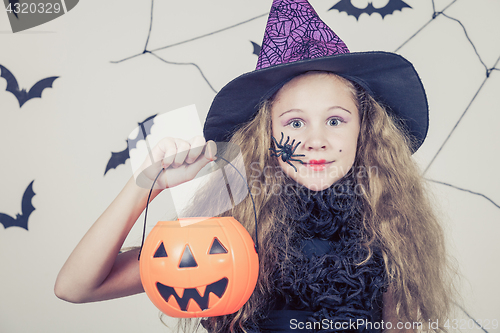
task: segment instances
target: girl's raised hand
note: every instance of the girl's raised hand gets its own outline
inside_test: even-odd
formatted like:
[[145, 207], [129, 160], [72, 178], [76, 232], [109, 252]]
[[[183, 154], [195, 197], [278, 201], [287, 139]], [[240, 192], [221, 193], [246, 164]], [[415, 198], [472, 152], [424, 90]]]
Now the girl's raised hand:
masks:
[[159, 142], [150, 153], [135, 175], [127, 183], [123, 189], [88, 231], [73, 251], [62, 268], [58, 276], [55, 287], [55, 293], [59, 298], [72, 302], [80, 303], [98, 301], [131, 295], [143, 291], [139, 271], [138, 250], [133, 250], [119, 254], [125, 238], [143, 211], [150, 194], [153, 198], [161, 191], [157, 190], [148, 194], [150, 188], [159, 172], [164, 168], [155, 185], [156, 189], [162, 189], [175, 186], [193, 179], [204, 166], [216, 158], [217, 147], [213, 141], [205, 142], [204, 137], [196, 137], [189, 141], [171, 138], [166, 138]]
[[214, 141], [210, 141], [206, 142], [202, 136], [198, 136], [188, 141], [176, 138], [167, 137], [161, 140], [153, 149], [142, 165], [136, 173], [135, 177], [138, 185], [145, 188], [150, 188], [154, 180], [162, 168], [165, 169], [160, 175], [156, 181], [154, 188], [159, 189], [171, 188], [194, 179], [200, 170], [211, 161], [216, 160], [217, 147]]

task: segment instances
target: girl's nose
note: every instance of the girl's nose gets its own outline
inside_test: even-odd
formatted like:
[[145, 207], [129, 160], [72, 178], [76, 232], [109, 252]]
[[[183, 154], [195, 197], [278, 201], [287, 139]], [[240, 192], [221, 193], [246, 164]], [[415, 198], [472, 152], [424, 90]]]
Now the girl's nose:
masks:
[[306, 138], [306, 140], [304, 140], [304, 148], [309, 151], [314, 150], [323, 150], [327, 148], [327, 142], [325, 134], [321, 129], [315, 128], [311, 128], [308, 132]]

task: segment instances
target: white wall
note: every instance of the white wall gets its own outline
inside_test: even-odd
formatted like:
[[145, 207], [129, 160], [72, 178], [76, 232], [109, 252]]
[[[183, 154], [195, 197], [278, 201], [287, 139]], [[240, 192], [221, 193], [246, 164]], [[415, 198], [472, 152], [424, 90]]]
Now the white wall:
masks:
[[[81, 237], [116, 195], [131, 175], [130, 161], [103, 175], [110, 155], [126, 148], [125, 139], [135, 126], [149, 116], [193, 104], [205, 115], [215, 94], [194, 66], [165, 64], [148, 53], [117, 64], [109, 63], [143, 52], [149, 27], [151, 3], [147, 1], [108, 1], [86, 0], [62, 17], [24, 32], [11, 34], [6, 13], [0, 11], [0, 64], [12, 71], [22, 87], [28, 88], [44, 77], [59, 76], [52, 89], [45, 90], [41, 99], [31, 99], [21, 109], [14, 96], [5, 90], [6, 82], [0, 78], [0, 119], [2, 144], [0, 148], [0, 212], [13, 216], [21, 211], [20, 200], [28, 184], [34, 179], [34, 211], [29, 220], [29, 231], [16, 227], [0, 230], [0, 332], [170, 332], [157, 320], [158, 312], [144, 294], [117, 300], [81, 305], [66, 303], [53, 296], [53, 285], [59, 269]], [[498, 129], [500, 121], [500, 72], [494, 70], [444, 147], [425, 174], [427, 178], [483, 194], [495, 202], [496, 206], [484, 197], [434, 183], [436, 199], [447, 227], [451, 247], [464, 276], [463, 294], [466, 312], [478, 320], [500, 320], [500, 294], [498, 261], [500, 225], [500, 177], [498, 171], [500, 144]], [[415, 156], [423, 170], [427, 167], [485, 79], [485, 71], [459, 24], [440, 15], [397, 51], [414, 63], [422, 78], [429, 98], [431, 123], [427, 140]], [[271, 0], [195, 0], [191, 1], [156, 1], [152, 31], [148, 48], [152, 50], [220, 29], [268, 12]], [[158, 55], [169, 61], [196, 63], [216, 91], [237, 75], [255, 68], [256, 58], [249, 40], [260, 44], [267, 17], [263, 17], [211, 36], [159, 51]], [[375, 50], [394, 51], [432, 18], [432, 1], [406, 0], [413, 8], [398, 11], [382, 20], [379, 14], [363, 15], [358, 19], [329, 9], [337, 1], [311, 0], [317, 11], [353, 51]], [[460, 20], [487, 66], [492, 68], [500, 55], [499, 24], [500, 2], [491, 0], [461, 1], [450, 6], [445, 13]], [[151, 208], [150, 226], [165, 215], [159, 199]], [[137, 244], [141, 238], [138, 224], [126, 243]], [[452, 0], [435, 0], [436, 10], [443, 10]], [[364, 8], [368, 0], [354, 0], [354, 4]], [[388, 0], [373, 1], [376, 6], [384, 6]], [[460, 310], [457, 319], [468, 317]], [[194, 125], [183, 123], [187, 129]]]

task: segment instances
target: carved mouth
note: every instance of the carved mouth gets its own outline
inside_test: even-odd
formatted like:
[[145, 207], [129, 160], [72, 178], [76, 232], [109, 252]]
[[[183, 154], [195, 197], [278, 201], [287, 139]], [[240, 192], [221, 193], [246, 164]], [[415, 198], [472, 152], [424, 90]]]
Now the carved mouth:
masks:
[[[198, 291], [204, 288], [187, 288], [189, 289], [175, 288], [164, 285], [159, 282], [156, 283], [157, 289], [162, 297], [167, 303], [172, 304], [172, 300], [168, 300], [173, 296], [179, 307], [183, 311], [188, 311], [189, 300], [193, 299], [202, 311], [210, 308], [223, 296], [226, 290], [228, 282], [228, 278], [223, 278], [218, 281], [206, 286], [203, 295]], [[210, 293], [217, 296], [216, 300], [214, 296], [210, 297]], [[181, 298], [176, 290], [176, 289], [181, 292]]]

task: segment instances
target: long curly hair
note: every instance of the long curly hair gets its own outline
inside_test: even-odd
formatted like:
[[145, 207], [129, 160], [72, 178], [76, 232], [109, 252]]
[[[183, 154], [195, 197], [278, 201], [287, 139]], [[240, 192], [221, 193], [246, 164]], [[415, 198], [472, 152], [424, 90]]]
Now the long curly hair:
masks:
[[[452, 269], [445, 251], [444, 234], [428, 198], [424, 180], [411, 155], [412, 142], [401, 126], [401, 121], [378, 103], [359, 85], [332, 73], [321, 73], [335, 76], [349, 86], [360, 113], [361, 125], [355, 162], [353, 166], [355, 178], [361, 189], [362, 224], [366, 240], [363, 245], [368, 249], [368, 260], [376, 246], [382, 253], [398, 320], [426, 323], [438, 320], [442, 324], [449, 313], [455, 292], [451, 283]], [[271, 277], [277, 263], [278, 243], [281, 248], [289, 246], [291, 227], [286, 223], [291, 214], [287, 196], [282, 194], [282, 189], [290, 184], [290, 179], [284, 177], [276, 158], [272, 158], [269, 151], [271, 144], [271, 112], [273, 101], [273, 97], [263, 103], [253, 119], [240, 127], [232, 136], [230, 142], [241, 149], [248, 182], [254, 198], [259, 224], [259, 278], [254, 292], [247, 303], [235, 314], [205, 319], [202, 325], [210, 332], [245, 332], [248, 328], [258, 324], [272, 305], [272, 295], [276, 292]], [[213, 182], [222, 182], [214, 178], [196, 194], [186, 213], [192, 216], [204, 216], [208, 207], [218, 207], [220, 198], [226, 186], [213, 186]], [[218, 216], [232, 215], [253, 235], [255, 230], [252, 200], [248, 197], [232, 209]], [[191, 325], [184, 321], [184, 329]]]

